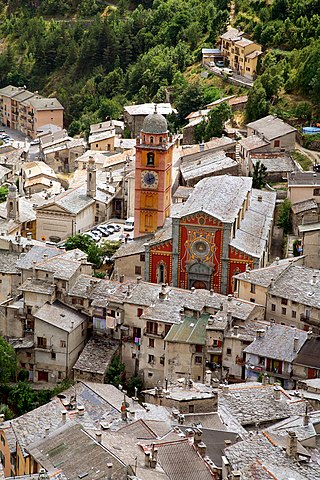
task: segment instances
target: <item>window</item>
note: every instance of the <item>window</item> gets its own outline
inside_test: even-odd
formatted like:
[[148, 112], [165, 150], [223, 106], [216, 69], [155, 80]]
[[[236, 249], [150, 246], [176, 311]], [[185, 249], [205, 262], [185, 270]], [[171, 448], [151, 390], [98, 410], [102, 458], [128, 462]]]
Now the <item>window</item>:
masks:
[[152, 372], [148, 372], [148, 377], [152, 377], [153, 375], [153, 373]]
[[279, 147], [280, 145], [280, 140], [274, 140], [274, 147]]
[[319, 196], [320, 194], [320, 188], [315, 188], [313, 192], [314, 197], [315, 196]]
[[66, 341], [64, 340], [60, 340], [60, 346], [61, 348], [65, 348], [66, 346]]
[[282, 314], [282, 315], [286, 315], [286, 308], [284, 307], [282, 307], [282, 312], [281, 310]]
[[203, 351], [203, 346], [201, 345], [196, 345], [196, 352], [198, 353], [202, 353]]
[[287, 305], [288, 304], [288, 300], [284, 298], [281, 299], [281, 304], [283, 305]]
[[231, 356], [232, 352], [231, 348], [227, 348], [226, 354], [229, 356]]
[[265, 357], [260, 357], [259, 355], [258, 359], [259, 365], [264, 365], [265, 361]]
[[149, 338], [149, 346], [150, 348], [154, 348], [154, 339]]
[[189, 413], [194, 413], [194, 405], [189, 405]]
[[26, 357], [27, 359], [31, 359], [31, 355], [32, 356], [30, 352], [26, 352]]
[[165, 325], [165, 336], [168, 334], [171, 328], [171, 325]]
[[135, 274], [137, 275], [141, 275], [141, 266], [135, 266]]
[[51, 358], [52, 360], [56, 360], [56, 353], [55, 352], [51, 352]]
[[142, 308], [138, 308], [137, 311], [137, 317], [141, 317], [141, 316], [143, 313], [143, 309]]
[[202, 357], [200, 356], [195, 356], [195, 364], [199, 364], [198, 365], [202, 364]]
[[150, 144], [153, 144], [154, 142], [154, 138], [152, 135], [150, 138]]
[[47, 339], [44, 337], [37, 337], [37, 343], [39, 348], [46, 348], [47, 344]]
[[256, 293], [256, 288], [255, 284], [251, 284], [250, 292], [254, 294]]
[[158, 324], [155, 322], [150, 322], [148, 321], [147, 323], [146, 330], [148, 334], [158, 335]]
[[140, 255], [140, 261], [143, 262], [145, 261], [145, 254], [143, 253], [141, 254]]
[[293, 310], [292, 311], [292, 318], [296, 318], [296, 316], [297, 312]]
[[164, 365], [165, 361], [165, 357], [163, 356], [161, 357], [160, 358], [160, 364], [163, 365]]
[[275, 304], [271, 304], [271, 311], [274, 312], [276, 311], [276, 305]]
[[153, 364], [155, 363], [155, 359], [154, 355], [148, 355], [148, 362], [149, 364]]
[[24, 369], [26, 365], [25, 363], [20, 362], [21, 366], [21, 368], [23, 368]]
[[[147, 166], [154, 166], [154, 153], [152, 152], [148, 152], [147, 155]], [[150, 142], [153, 143], [153, 142], [154, 141]]]
[[255, 299], [254, 298], [250, 298], [250, 302], [253, 303], [255, 303]]

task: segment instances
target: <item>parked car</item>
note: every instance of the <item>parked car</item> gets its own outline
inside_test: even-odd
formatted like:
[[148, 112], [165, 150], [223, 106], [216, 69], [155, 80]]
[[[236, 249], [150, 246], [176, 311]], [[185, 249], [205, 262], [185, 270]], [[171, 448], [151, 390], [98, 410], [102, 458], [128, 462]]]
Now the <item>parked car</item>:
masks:
[[82, 235], [84, 235], [89, 237], [96, 242], [99, 242], [101, 238], [101, 234], [100, 237], [97, 233], [91, 232], [87, 232]]
[[233, 71], [229, 68], [225, 68], [227, 67], [221, 69], [221, 73], [224, 75], [226, 75], [230, 77], [233, 75]]
[[121, 226], [116, 224], [108, 224], [107, 227], [111, 227], [117, 232], [121, 230]]
[[107, 237], [110, 235], [110, 231], [109, 231], [103, 226], [100, 226], [96, 227], [96, 230], [102, 234], [102, 236]]
[[124, 230], [125, 231], [133, 231], [134, 229], [134, 217], [130, 217], [125, 221]]
[[215, 66], [220, 67], [218, 68], [223, 68], [224, 66], [224, 61], [222, 60], [218, 60], [215, 62]]
[[114, 227], [111, 225], [107, 225], [106, 228], [111, 234], [115, 232], [116, 231]]
[[313, 170], [318, 173], [320, 173], [320, 164], [317, 164], [313, 166]]
[[31, 146], [38, 145], [40, 143], [40, 139], [35, 139], [31, 141], [30, 144]]

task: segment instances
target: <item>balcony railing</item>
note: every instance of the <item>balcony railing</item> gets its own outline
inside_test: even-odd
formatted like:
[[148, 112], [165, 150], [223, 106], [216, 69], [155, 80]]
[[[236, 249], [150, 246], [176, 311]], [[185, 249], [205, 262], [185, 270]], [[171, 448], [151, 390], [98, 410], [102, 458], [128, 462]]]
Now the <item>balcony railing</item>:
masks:
[[212, 346], [207, 346], [207, 351], [208, 353], [217, 354], [222, 354], [222, 346], [216, 346], [210, 345]]
[[151, 330], [146, 328], [143, 330], [143, 334], [146, 336], [151, 336], [159, 338], [164, 338], [165, 336], [165, 332], [161, 332], [153, 330]]

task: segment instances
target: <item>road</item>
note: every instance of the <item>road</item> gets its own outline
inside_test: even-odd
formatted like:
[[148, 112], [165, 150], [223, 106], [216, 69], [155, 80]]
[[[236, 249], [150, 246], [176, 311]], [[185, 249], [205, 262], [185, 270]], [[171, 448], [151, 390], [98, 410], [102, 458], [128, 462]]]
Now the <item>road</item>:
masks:
[[296, 143], [294, 147], [302, 153], [309, 157], [312, 162], [318, 164], [320, 163], [320, 152], [315, 151], [307, 149], [303, 147], [298, 143]]

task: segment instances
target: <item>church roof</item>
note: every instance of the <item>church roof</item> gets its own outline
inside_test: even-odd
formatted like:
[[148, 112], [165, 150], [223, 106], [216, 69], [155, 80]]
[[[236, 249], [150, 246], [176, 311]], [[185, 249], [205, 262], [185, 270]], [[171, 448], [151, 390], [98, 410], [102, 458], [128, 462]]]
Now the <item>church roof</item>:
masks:
[[232, 223], [237, 216], [242, 205], [248, 193], [251, 189], [252, 182], [252, 178], [246, 177], [238, 177], [227, 175], [205, 178], [196, 184], [194, 190], [188, 199], [183, 205], [180, 212], [177, 216], [180, 218], [192, 214], [199, 212], [204, 212], [226, 223]]
[[168, 129], [167, 124], [167, 122], [164, 116], [160, 114], [155, 112], [156, 113], [149, 114], [144, 120], [142, 130], [144, 133], [151, 134], [157, 134], [166, 133]]

